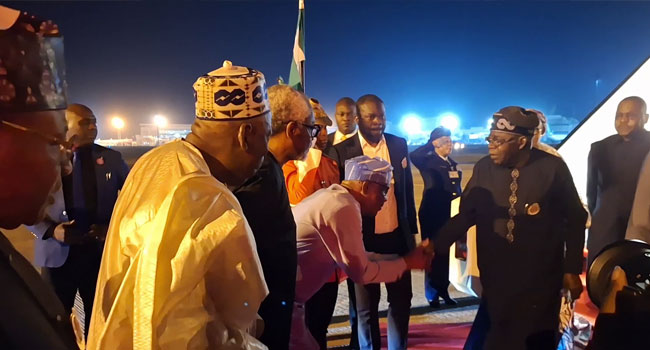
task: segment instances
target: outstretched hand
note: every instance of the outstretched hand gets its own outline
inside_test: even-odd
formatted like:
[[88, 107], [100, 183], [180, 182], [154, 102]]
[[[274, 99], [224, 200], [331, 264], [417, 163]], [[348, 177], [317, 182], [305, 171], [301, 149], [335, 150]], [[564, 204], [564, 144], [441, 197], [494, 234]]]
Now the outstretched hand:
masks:
[[409, 270], [417, 269], [426, 270], [430, 269], [432, 260], [434, 256], [433, 244], [427, 239], [420, 242], [422, 243], [407, 255], [403, 257]]

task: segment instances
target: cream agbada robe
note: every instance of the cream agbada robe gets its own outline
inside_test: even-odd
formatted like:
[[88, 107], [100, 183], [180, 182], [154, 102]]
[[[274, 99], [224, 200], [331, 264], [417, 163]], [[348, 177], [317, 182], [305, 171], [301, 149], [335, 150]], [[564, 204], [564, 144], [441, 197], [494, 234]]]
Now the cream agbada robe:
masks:
[[211, 176], [208, 167], [199, 151], [188, 142], [177, 140], [150, 151], [137, 162], [128, 177], [114, 209], [108, 233], [98, 280], [87, 349], [267, 349], [261, 343], [245, 332], [255, 318], [259, 305], [268, 293], [256, 251], [255, 241], [238, 201], [227, 187]]

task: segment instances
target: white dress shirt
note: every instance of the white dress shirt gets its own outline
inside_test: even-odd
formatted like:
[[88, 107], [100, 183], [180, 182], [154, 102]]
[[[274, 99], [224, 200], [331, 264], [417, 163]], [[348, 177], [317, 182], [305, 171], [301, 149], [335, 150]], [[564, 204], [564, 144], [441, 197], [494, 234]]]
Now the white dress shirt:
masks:
[[335, 145], [345, 140], [350, 138], [356, 134], [357, 132], [357, 130], [356, 130], [351, 133], [347, 134], [343, 134], [341, 131], [337, 130], [335, 133], [333, 141], [333, 145]]
[[354, 282], [363, 284], [395, 281], [400, 278], [406, 269], [406, 264], [403, 258], [388, 260], [380, 255], [366, 252], [362, 236], [362, 221], [359, 203], [354, 198], [344, 187], [334, 184], [311, 195], [292, 209], [297, 228], [298, 269], [295, 301], [300, 304], [304, 303], [319, 290], [332, 275], [338, 265]]
[[[387, 196], [387, 200], [375, 218], [375, 234], [383, 234], [393, 232], [399, 225], [397, 212], [397, 204], [394, 189], [394, 173], [393, 175]], [[370, 157], [378, 157], [383, 159], [389, 163], [391, 163], [388, 147], [384, 135], [376, 146], [373, 146], [358, 132], [363, 154]]]

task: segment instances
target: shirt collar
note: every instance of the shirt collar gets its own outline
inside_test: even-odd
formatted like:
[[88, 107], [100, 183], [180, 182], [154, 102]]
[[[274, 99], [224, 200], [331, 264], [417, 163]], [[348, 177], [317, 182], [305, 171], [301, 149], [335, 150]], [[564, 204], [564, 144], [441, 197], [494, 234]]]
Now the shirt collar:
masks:
[[346, 136], [346, 138], [350, 138], [350, 137], [355, 135], [357, 133], [357, 129], [356, 128], [353, 132], [344, 135], [341, 131], [337, 129], [336, 132], [336, 136], [339, 138]]
[[359, 135], [360, 143], [362, 148], [366, 147], [377, 148], [385, 144], [385, 135], [384, 137], [383, 133], [381, 139], [377, 145], [378, 146], [373, 146], [364, 138], [360, 132], [357, 134]]

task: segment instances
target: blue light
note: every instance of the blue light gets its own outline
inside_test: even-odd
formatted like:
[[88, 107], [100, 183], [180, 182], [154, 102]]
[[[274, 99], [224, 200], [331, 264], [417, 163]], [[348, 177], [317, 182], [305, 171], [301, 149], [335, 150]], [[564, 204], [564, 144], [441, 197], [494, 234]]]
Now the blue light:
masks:
[[446, 128], [453, 132], [460, 126], [460, 120], [459, 118], [456, 114], [449, 112], [440, 116], [440, 124]]
[[400, 127], [405, 134], [411, 136], [416, 135], [422, 132], [422, 123], [421, 119], [418, 115], [414, 114], [410, 114], [404, 116], [401, 121]]

